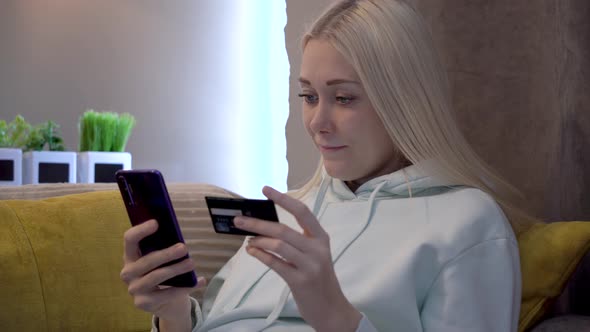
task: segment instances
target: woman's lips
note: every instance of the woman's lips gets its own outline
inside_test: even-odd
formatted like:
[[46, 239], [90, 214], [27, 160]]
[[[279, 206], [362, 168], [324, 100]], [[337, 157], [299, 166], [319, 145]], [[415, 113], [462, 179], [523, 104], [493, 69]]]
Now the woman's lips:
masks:
[[319, 145], [320, 151], [323, 153], [333, 153], [341, 150], [347, 147], [345, 146], [331, 146]]

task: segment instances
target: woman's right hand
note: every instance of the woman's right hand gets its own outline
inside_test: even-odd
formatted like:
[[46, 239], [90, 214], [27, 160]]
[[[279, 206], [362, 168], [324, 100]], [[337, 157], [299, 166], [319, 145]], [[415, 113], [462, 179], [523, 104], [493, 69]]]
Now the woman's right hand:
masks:
[[205, 285], [205, 278], [198, 278], [197, 286], [193, 288], [186, 288], [159, 286], [160, 283], [177, 275], [192, 271], [194, 267], [193, 261], [189, 258], [175, 264], [159, 268], [162, 264], [185, 256], [188, 250], [185, 244], [180, 243], [165, 249], [152, 252], [145, 256], [141, 256], [138, 242], [158, 229], [158, 224], [156, 220], [149, 220], [126, 231], [124, 235], [124, 265], [120, 274], [121, 278], [128, 286], [128, 292], [134, 299], [134, 303], [137, 308], [151, 313], [160, 318], [160, 326], [164, 322], [184, 325], [191, 322], [191, 306], [189, 298], [189, 293]]

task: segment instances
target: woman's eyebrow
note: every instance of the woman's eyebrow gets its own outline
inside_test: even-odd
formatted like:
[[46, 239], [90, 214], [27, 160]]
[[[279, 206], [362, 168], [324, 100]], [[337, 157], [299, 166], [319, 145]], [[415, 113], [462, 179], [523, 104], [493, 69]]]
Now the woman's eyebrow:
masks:
[[[360, 86], [360, 82], [354, 80], [346, 79], [334, 79], [326, 82], [327, 87], [328, 86], [340, 84], [346, 84], [344, 83], [353, 84], [359, 84]], [[311, 82], [308, 80], [302, 77], [301, 76], [298, 80], [301, 84], [310, 85], [311, 85]]]
[[340, 84], [360, 84], [360, 82], [354, 80], [346, 79], [334, 79], [326, 82], [327, 87], [328, 86]]
[[308, 80], [302, 77], [299, 77], [298, 81], [302, 84], [309, 85], [311, 85], [311, 82]]

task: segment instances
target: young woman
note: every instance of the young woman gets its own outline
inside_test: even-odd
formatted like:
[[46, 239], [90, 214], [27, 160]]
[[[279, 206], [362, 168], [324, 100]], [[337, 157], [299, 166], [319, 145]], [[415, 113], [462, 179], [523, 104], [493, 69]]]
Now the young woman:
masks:
[[322, 161], [313, 179], [301, 189], [286, 195], [265, 186], [263, 193], [277, 204], [281, 224], [242, 217], [235, 220], [237, 227], [262, 234], [247, 240], [236, 254], [209, 283], [202, 308], [188, 295], [193, 289], [157, 288], [160, 282], [194, 268], [190, 260], [152, 271], [155, 267], [186, 254], [186, 246], [179, 245], [142, 257], [138, 257], [138, 241], [155, 231], [158, 222], [151, 221], [132, 228], [125, 235], [125, 265], [121, 273], [138, 307], [155, 314], [154, 329], [172, 331], [516, 331], [518, 321], [521, 287], [518, 248], [513, 229], [505, 216], [516, 212], [509, 204], [514, 191], [484, 165], [468, 146], [453, 120], [444, 70], [438, 60], [425, 24], [409, 6], [390, 0], [347, 0], [335, 4], [318, 19], [303, 39], [303, 56], [300, 77], [304, 125], [322, 156]]

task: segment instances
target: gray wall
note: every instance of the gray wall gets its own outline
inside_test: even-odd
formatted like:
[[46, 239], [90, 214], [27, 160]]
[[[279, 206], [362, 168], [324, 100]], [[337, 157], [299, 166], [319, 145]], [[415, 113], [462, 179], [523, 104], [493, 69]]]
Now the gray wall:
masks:
[[[240, 132], [241, 138], [227, 123], [228, 113], [242, 107], [236, 79], [237, 73], [247, 74], [234, 59], [244, 56], [238, 48], [243, 41], [237, 33], [235, 27], [245, 7], [252, 4], [251, 0], [179, 1], [137, 0], [122, 1], [116, 0], [87, 1], [67, 0], [5, 0], [0, 5], [0, 119], [11, 119], [21, 113], [30, 123], [39, 123], [50, 119], [59, 123], [68, 149], [76, 151], [79, 137], [77, 129], [78, 119], [86, 108], [134, 113], [138, 122], [126, 149], [132, 153], [134, 168], [157, 168], [163, 171], [169, 181], [210, 182], [236, 191], [235, 183], [257, 187], [234, 172], [237, 163], [256, 166], [257, 160], [248, 160], [248, 150], [241, 154], [232, 150], [248, 133]], [[284, 123], [288, 114], [287, 91], [280, 96], [284, 101]], [[284, 168], [283, 183], [287, 172], [286, 158], [283, 157]], [[260, 140], [273, 141], [273, 137], [262, 136]], [[278, 133], [284, 141], [282, 125]]]
[[[228, 64], [225, 54], [235, 54], [235, 36], [229, 27], [237, 12], [236, 0], [160, 2], [156, 0], [130, 1], [107, 0], [82, 2], [74, 0], [6, 0], [0, 6], [0, 118], [10, 119], [21, 113], [29, 122], [36, 123], [52, 119], [61, 125], [67, 148], [76, 151], [78, 143], [77, 119], [86, 108], [133, 113], [139, 120], [127, 148], [133, 155], [135, 168], [160, 168], [171, 181], [216, 182], [227, 187], [236, 180], [225, 162], [212, 162], [207, 156], [234, 143], [223, 130], [208, 131], [212, 128], [223, 128], [223, 118], [217, 110], [233, 108], [232, 97], [237, 87], [231, 84], [236, 68]], [[314, 172], [319, 156], [302, 126], [297, 81], [301, 59], [299, 39], [305, 29], [332, 0], [287, 0], [288, 19], [285, 34], [291, 73], [289, 94], [290, 114], [286, 125], [287, 155], [289, 166], [288, 184], [290, 188], [300, 185]], [[211, 174], [225, 174], [222, 180]], [[219, 95], [210, 95], [215, 90]]]

